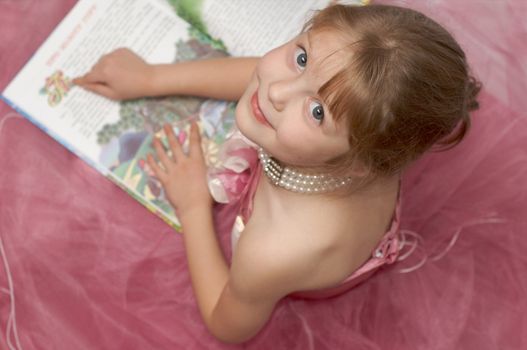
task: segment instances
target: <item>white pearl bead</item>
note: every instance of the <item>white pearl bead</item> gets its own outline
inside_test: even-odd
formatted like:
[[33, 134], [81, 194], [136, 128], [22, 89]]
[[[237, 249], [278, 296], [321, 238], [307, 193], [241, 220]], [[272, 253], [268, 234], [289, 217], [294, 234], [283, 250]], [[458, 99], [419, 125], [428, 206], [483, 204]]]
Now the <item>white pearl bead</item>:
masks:
[[342, 179], [336, 179], [323, 174], [316, 175], [310, 174], [302, 174], [302, 173], [283, 166], [278, 162], [268, 155], [265, 152], [261, 147], [258, 151], [258, 157], [262, 165], [263, 170], [266, 175], [274, 185], [282, 187], [295, 192], [306, 193], [315, 193], [331, 191], [352, 181], [350, 177]]

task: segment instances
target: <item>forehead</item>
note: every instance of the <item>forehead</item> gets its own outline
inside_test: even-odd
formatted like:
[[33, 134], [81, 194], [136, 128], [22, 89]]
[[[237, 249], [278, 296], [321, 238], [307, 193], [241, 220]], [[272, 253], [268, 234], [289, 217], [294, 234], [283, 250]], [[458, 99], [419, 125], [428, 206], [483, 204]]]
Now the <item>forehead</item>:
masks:
[[308, 68], [313, 76], [318, 80], [320, 80], [320, 86], [340, 71], [345, 64], [345, 59], [348, 54], [349, 56], [349, 50], [344, 50], [345, 46], [345, 43], [341, 36], [334, 30], [320, 30], [316, 31], [310, 30], [302, 34], [307, 42], [308, 60]]

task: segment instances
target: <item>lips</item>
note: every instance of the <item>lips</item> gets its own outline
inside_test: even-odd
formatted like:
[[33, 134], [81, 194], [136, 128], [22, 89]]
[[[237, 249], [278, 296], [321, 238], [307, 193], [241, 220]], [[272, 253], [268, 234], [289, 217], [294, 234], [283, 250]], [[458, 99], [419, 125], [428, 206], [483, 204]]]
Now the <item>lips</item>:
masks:
[[251, 105], [253, 114], [256, 120], [262, 124], [272, 128], [272, 125], [270, 124], [265, 116], [261, 110], [259, 105], [257, 91], [252, 95], [251, 100]]

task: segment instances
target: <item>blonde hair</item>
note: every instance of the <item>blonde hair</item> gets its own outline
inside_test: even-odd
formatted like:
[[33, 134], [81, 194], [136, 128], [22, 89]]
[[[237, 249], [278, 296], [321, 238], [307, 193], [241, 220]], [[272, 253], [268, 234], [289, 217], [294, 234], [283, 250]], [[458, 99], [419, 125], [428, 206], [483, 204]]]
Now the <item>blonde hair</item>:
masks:
[[350, 50], [349, 59], [343, 63], [342, 69], [319, 88], [319, 92], [336, 120], [347, 126], [351, 151], [328, 162], [332, 174], [345, 174], [357, 161], [368, 169], [368, 179], [395, 174], [434, 145], [441, 149], [451, 148], [462, 140], [470, 126], [469, 112], [479, 107], [476, 98], [481, 85], [470, 75], [464, 52], [450, 34], [441, 26], [421, 13], [410, 9], [386, 5], [352, 6], [334, 5], [318, 12], [303, 28], [314, 33], [325, 30], [336, 31], [345, 41], [344, 50]]

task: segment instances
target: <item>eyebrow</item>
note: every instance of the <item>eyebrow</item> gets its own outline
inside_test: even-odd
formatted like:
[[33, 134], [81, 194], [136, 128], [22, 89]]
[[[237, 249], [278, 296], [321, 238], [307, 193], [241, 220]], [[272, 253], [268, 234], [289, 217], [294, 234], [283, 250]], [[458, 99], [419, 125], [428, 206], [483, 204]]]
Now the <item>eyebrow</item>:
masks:
[[307, 39], [308, 45], [310, 49], [310, 52], [312, 47], [311, 37], [311, 33], [309, 30], [307, 33]]
[[[312, 38], [311, 33], [309, 30], [307, 33], [306, 31], [307, 42], [307, 46], [305, 49], [305, 50], [308, 55], [308, 63], [311, 62], [311, 66], [314, 62], [313, 51]], [[318, 94], [318, 89], [317, 91], [317, 96]]]

